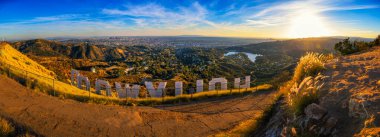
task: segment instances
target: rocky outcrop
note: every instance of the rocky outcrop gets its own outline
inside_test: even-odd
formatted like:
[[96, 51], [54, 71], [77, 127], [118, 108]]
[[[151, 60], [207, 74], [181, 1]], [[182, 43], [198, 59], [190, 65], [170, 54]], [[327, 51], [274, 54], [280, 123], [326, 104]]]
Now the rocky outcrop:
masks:
[[297, 118], [296, 119], [294, 123], [299, 126], [299, 131], [304, 133], [306, 132], [310, 133], [314, 135], [323, 136], [335, 136], [336, 131], [335, 127], [338, 121], [338, 119], [329, 115], [327, 110], [319, 105], [314, 103], [307, 106], [304, 111], [305, 111], [305, 115]]
[[269, 121], [263, 128], [256, 131], [252, 136], [265, 137], [293, 137], [302, 135], [325, 136], [337, 136], [337, 131], [336, 127], [338, 123], [338, 119], [330, 115], [328, 111], [324, 108], [319, 105], [314, 103], [307, 106], [304, 111], [305, 114], [295, 117], [290, 116], [286, 111], [288, 106], [285, 102], [281, 102], [276, 106], [274, 114]]

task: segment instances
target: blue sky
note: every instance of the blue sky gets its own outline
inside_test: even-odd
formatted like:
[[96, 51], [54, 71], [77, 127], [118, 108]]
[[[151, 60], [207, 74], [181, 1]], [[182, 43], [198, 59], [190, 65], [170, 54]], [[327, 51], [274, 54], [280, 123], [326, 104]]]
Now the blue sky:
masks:
[[380, 0], [343, 0], [339, 1], [329, 0], [292, 1], [278, 0], [201, 0], [197, 1], [181, 0], [154, 0], [150, 1], [136, 0], [0, 0], [0, 36], [9, 39], [24, 39], [69, 36], [153, 36], [194, 35], [238, 37], [290, 38], [297, 37], [332, 36], [351, 36], [374, 37], [380, 34]]

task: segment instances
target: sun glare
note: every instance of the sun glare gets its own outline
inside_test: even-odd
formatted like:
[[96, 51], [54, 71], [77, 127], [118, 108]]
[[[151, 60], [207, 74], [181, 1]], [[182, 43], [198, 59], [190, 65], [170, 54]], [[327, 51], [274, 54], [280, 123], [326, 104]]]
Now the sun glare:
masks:
[[318, 14], [310, 12], [302, 12], [297, 16], [295, 17], [291, 20], [288, 35], [289, 38], [296, 38], [315, 37], [327, 36], [331, 35], [331, 30], [328, 29], [325, 22], [322, 17], [321, 18]]

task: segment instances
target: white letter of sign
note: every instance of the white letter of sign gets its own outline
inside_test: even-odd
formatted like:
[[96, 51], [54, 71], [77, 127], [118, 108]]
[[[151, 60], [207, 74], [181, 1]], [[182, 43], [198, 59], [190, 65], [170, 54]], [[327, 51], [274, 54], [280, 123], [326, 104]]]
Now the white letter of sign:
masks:
[[145, 82], [145, 85], [151, 97], [162, 97], [162, 94], [166, 86], [167, 82], [160, 82], [158, 87], [157, 89], [154, 87], [152, 82]]
[[125, 88], [122, 88], [121, 84], [119, 82], [115, 82], [116, 92], [117, 90], [119, 98], [127, 98], [125, 97], [137, 98], [139, 93], [140, 87], [139, 85], [132, 85], [132, 88], [129, 84], [125, 84]]
[[182, 95], [183, 93], [183, 82], [182, 81], [178, 81], [176, 82], [175, 83], [175, 96]]
[[216, 83], [221, 83], [221, 90], [227, 90], [227, 79], [223, 78], [213, 78], [209, 83], [209, 91], [215, 90], [215, 87]]
[[82, 89], [82, 82], [84, 81], [86, 85], [86, 90], [89, 91], [90, 91], [90, 82], [88, 78], [89, 77], [85, 77], [81, 75], [78, 75], [77, 78], [77, 84], [78, 88]]
[[95, 87], [96, 91], [97, 94], [101, 94], [101, 91], [102, 87], [105, 87], [106, 91], [106, 95], [109, 96], [111, 96], [111, 87], [108, 81], [101, 80], [97, 79], [95, 83]]
[[241, 79], [239, 78], [235, 78], [234, 84], [234, 88], [250, 88], [250, 76], [245, 76], [245, 83], [243, 84], [239, 84], [241, 83]]
[[75, 77], [76, 79], [79, 75], [79, 71], [72, 69], [71, 72], [71, 85], [73, 85], [74, 87], [75, 83]]
[[196, 83], [196, 92], [203, 92], [203, 80], [197, 80]]

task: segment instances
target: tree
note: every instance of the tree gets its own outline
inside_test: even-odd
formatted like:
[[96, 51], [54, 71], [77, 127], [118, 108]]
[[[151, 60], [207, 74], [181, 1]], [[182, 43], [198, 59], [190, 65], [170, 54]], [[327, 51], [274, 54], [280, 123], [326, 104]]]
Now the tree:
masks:
[[378, 35], [378, 36], [374, 41], [374, 46], [379, 46], [380, 44], [380, 35]]
[[343, 55], [345, 55], [353, 53], [359, 51], [359, 50], [355, 45], [350, 42], [349, 38], [347, 38], [340, 42], [335, 44], [334, 49], [339, 52]]

